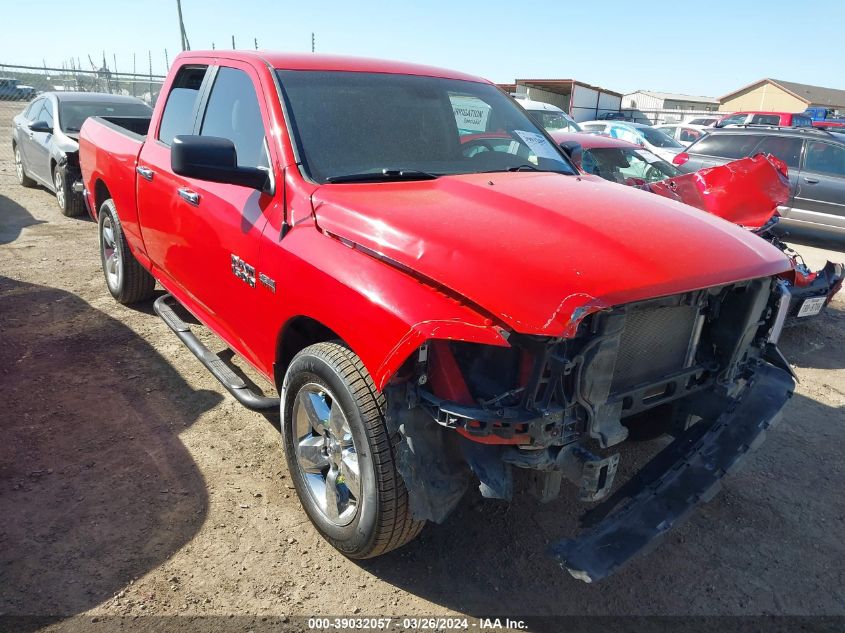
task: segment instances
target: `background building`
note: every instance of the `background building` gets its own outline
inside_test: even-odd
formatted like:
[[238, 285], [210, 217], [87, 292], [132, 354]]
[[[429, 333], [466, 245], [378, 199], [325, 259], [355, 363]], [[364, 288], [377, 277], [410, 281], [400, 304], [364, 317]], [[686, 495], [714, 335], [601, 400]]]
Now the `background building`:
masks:
[[718, 98], [703, 96], [695, 96], [673, 93], [640, 90], [635, 92], [623, 95], [622, 104], [623, 108], [643, 111], [672, 110], [717, 111], [720, 102]]
[[608, 90], [572, 79], [517, 79], [511, 84], [498, 84], [505, 92], [525, 95], [529, 99], [551, 104], [561, 108], [577, 121], [586, 121], [595, 119], [601, 114], [607, 112], [616, 112], [620, 110], [622, 97], [621, 93]]
[[721, 97], [719, 110], [724, 112], [753, 111], [801, 112], [808, 107], [825, 107], [845, 113], [845, 90], [827, 88], [767, 78], [753, 83]]

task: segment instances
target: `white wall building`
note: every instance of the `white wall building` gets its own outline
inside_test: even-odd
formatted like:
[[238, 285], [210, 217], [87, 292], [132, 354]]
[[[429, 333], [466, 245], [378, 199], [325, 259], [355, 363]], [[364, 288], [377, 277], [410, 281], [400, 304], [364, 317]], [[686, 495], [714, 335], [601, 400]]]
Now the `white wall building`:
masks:
[[542, 102], [557, 106], [566, 112], [576, 121], [586, 121], [595, 119], [602, 113], [620, 111], [622, 99], [622, 94], [570, 79], [518, 79], [512, 84], [498, 84], [506, 92], [524, 95], [529, 99]]
[[706, 111], [718, 111], [720, 102], [718, 98], [703, 96], [696, 96], [672, 93], [641, 90], [623, 95], [622, 100], [622, 109], [638, 109], [643, 111], [658, 110], [683, 110]]

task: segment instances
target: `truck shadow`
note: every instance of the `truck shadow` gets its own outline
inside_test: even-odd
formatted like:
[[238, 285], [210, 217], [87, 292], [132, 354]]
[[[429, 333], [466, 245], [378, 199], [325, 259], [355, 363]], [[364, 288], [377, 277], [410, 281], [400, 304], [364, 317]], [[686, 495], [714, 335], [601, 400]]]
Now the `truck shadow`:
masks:
[[0, 277], [0, 390], [2, 438], [0, 445], [0, 582], [0, 612], [8, 616], [29, 615], [71, 616], [107, 600], [131, 581], [163, 563], [194, 536], [207, 516], [208, 499], [205, 481], [178, 435], [222, 399], [217, 392], [194, 392], [164, 358], [126, 326], [64, 291]]
[[[769, 434], [768, 441], [723, 483], [723, 490], [709, 503], [698, 508], [687, 522], [670, 532], [657, 548], [596, 585], [575, 581], [546, 554], [550, 544], [576, 532], [577, 516], [584, 509], [569, 487], [556, 502], [541, 506], [528, 498], [517, 498], [510, 506], [481, 500], [477, 494], [470, 495], [444, 525], [429, 525], [418, 540], [386, 556], [361, 563], [364, 568], [381, 579], [441, 606], [476, 617], [573, 615], [722, 615], [832, 613], [842, 609], [834, 587], [840, 587], [840, 572], [832, 562], [841, 552], [841, 541], [829, 527], [841, 524], [843, 509], [840, 492], [845, 486], [845, 470], [807, 466], [836, 463], [845, 437], [845, 409], [831, 407], [797, 394], [786, 410], [783, 422]], [[529, 619], [531, 631], [563, 631], [562, 622]], [[648, 450], [635, 444], [632, 452]], [[623, 452], [623, 464], [633, 456]]]
[[22, 206], [4, 195], [0, 194], [0, 245], [10, 243], [18, 239], [23, 229], [27, 227], [42, 224], [44, 221], [37, 220]]

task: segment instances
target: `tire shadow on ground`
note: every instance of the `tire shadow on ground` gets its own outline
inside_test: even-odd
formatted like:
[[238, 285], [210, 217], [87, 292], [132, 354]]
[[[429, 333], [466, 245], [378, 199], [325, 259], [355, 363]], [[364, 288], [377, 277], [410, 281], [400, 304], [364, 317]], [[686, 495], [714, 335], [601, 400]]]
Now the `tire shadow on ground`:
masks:
[[0, 613], [8, 616], [29, 615], [71, 616], [107, 600], [131, 581], [161, 564], [192, 539], [206, 518], [208, 503], [206, 482], [178, 435], [223, 398], [217, 392], [193, 390], [160, 354], [126, 326], [65, 291], [0, 277], [0, 518]]

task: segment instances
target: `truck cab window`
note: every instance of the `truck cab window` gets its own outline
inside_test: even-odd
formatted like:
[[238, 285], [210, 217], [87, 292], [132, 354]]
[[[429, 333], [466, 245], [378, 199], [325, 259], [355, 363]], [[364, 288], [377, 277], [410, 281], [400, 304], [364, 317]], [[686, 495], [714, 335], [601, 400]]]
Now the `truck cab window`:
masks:
[[245, 72], [234, 68], [220, 67], [213, 85], [203, 120], [200, 135], [222, 137], [233, 141], [237, 153], [238, 165], [244, 167], [268, 167], [269, 163], [264, 147], [265, 132], [256, 92], [252, 80]]
[[197, 105], [201, 86], [207, 70], [206, 66], [192, 66], [181, 69], [175, 79], [167, 100], [159, 129], [159, 140], [169, 146], [176, 135], [191, 134], [193, 131]]

